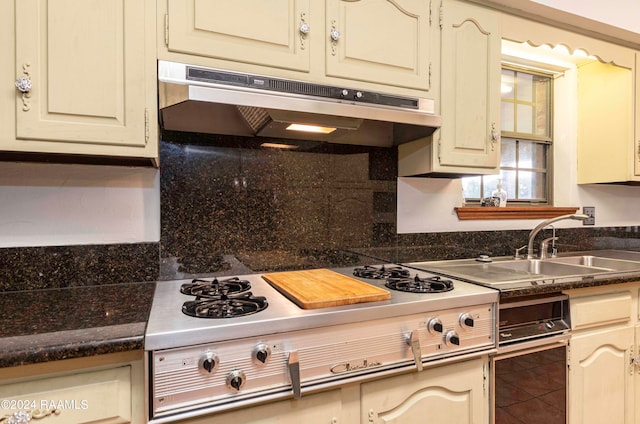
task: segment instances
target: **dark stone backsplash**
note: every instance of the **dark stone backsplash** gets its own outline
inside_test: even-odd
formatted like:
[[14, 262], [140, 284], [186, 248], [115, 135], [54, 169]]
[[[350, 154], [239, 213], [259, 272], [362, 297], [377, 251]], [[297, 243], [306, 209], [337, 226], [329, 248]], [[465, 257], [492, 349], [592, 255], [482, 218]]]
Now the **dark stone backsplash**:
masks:
[[158, 243], [139, 243], [132, 244], [92, 245], [10, 248], [0, 249], [0, 291], [30, 290], [67, 287], [125, 283], [140, 281], [156, 281], [159, 271]]
[[[266, 140], [237, 137], [164, 132], [160, 149], [161, 219], [161, 239], [159, 243], [16, 248], [0, 249], [0, 291], [7, 291], [188, 278], [194, 276], [233, 275], [255, 272], [356, 265], [378, 262], [403, 262], [473, 257], [483, 254], [497, 256], [513, 254], [513, 249], [526, 243], [529, 230], [396, 234], [396, 192], [397, 158], [395, 149], [302, 142], [296, 150], [262, 148], [259, 144]], [[558, 229], [560, 251], [609, 248], [640, 249], [638, 227]]]

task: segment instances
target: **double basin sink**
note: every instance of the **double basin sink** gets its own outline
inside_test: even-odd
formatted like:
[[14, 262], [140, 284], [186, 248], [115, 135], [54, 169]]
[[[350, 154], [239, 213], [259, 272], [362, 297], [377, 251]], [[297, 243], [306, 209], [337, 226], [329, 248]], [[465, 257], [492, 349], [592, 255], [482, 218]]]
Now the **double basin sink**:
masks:
[[425, 262], [411, 265], [417, 268], [456, 278], [497, 287], [537, 281], [571, 278], [580, 278], [610, 274], [631, 273], [636, 272], [640, 274], [640, 252], [612, 250], [600, 250], [596, 251], [582, 252], [578, 254], [545, 259], [515, 259], [511, 257], [469, 259], [457, 260]]

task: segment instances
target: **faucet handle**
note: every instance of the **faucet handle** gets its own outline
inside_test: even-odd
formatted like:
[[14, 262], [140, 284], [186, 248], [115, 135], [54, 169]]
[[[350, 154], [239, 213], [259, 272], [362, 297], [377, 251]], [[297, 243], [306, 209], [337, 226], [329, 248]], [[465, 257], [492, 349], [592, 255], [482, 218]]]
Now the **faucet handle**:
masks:
[[527, 248], [527, 245], [524, 245], [520, 247], [515, 249], [514, 259], [522, 259], [523, 257], [521, 254], [522, 251]]
[[540, 251], [539, 255], [540, 259], [545, 259], [549, 256], [547, 251], [549, 242], [552, 242], [552, 252], [551, 256], [552, 258], [557, 256], [557, 250], [555, 247], [555, 242], [559, 238], [554, 236], [553, 237], [547, 238], [543, 240], [540, 244]]

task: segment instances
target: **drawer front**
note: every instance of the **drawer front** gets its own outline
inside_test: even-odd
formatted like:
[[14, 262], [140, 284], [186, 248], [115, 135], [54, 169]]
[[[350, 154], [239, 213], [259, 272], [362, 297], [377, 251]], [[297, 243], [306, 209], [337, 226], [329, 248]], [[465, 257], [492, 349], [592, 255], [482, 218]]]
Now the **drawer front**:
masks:
[[46, 423], [93, 423], [98, 422], [102, 424], [129, 423], [132, 419], [131, 388], [131, 366], [123, 366], [115, 368], [69, 375], [29, 380], [0, 386], [0, 398], [3, 402], [0, 406], [0, 418], [20, 411], [27, 412], [35, 419], [46, 416]]
[[632, 318], [632, 296], [630, 290], [610, 293], [575, 297], [570, 297], [570, 304], [572, 327], [574, 331], [589, 328], [605, 325], [620, 324], [628, 323]]

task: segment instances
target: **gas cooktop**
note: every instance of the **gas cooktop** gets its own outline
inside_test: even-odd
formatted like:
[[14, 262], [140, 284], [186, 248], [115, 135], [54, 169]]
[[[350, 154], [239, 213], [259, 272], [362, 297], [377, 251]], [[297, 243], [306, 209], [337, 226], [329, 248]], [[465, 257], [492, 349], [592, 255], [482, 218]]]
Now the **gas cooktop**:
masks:
[[[497, 302], [497, 291], [462, 281], [441, 278], [425, 272], [412, 270], [394, 265], [384, 265], [385, 269], [393, 269], [392, 277], [359, 277], [354, 267], [333, 269], [339, 273], [387, 290], [392, 294], [390, 300], [354, 304], [318, 309], [301, 309], [275, 289], [258, 274], [236, 276], [233, 280], [251, 286], [242, 288], [249, 296], [239, 295], [248, 299], [258, 299], [259, 306], [254, 307], [259, 310], [238, 317], [211, 318], [211, 315], [227, 315], [229, 307], [223, 306], [219, 299], [215, 299], [215, 283], [224, 281], [229, 277], [165, 281], [158, 281], [148, 323], [145, 340], [145, 350], [156, 350], [253, 336], [299, 330], [413, 314], [433, 310], [455, 308], [474, 304]], [[444, 285], [445, 291], [432, 293], [425, 289], [416, 293], [396, 290], [388, 285], [388, 281], [407, 280], [399, 285], [416, 285], [416, 278], [422, 281], [417, 283], [420, 287]], [[199, 318], [195, 302], [200, 299], [207, 302], [200, 312], [205, 318]], [[382, 266], [367, 267], [367, 271], [375, 272]], [[236, 294], [221, 295], [233, 299]]]

